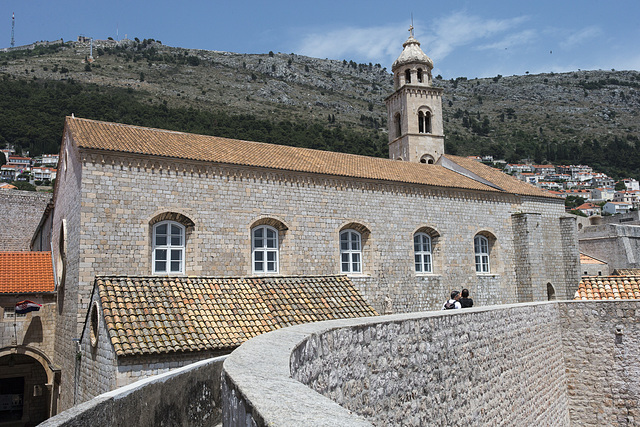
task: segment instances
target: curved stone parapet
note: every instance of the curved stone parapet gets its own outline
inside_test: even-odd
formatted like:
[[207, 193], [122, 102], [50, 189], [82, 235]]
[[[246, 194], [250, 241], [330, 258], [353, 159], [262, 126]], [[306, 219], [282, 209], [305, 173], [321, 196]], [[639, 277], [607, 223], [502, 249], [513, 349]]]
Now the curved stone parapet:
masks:
[[612, 301], [589, 302], [573, 301], [533, 303], [322, 322], [291, 327], [259, 336], [246, 342], [225, 361], [222, 376], [224, 426], [312, 426], [532, 425], [567, 426], [574, 424], [613, 425], [640, 419], [637, 407], [639, 400], [640, 348], [637, 344], [640, 320], [640, 300], [626, 302]]
[[40, 425], [46, 427], [104, 426], [148, 426], [169, 425], [192, 426], [218, 426], [221, 420], [220, 393], [220, 375], [226, 355], [197, 362], [159, 375], [148, 378], [103, 394], [79, 405], [73, 407], [49, 419]]

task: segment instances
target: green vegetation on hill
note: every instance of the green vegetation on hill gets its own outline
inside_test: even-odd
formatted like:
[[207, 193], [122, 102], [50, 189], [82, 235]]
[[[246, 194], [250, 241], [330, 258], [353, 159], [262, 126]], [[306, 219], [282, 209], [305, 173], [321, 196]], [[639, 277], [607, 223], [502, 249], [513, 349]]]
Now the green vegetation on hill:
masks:
[[5, 78], [0, 83], [0, 145], [4, 146], [8, 142], [17, 145], [18, 150], [27, 151], [33, 156], [43, 153], [58, 152], [65, 117], [73, 114], [78, 117], [239, 139], [374, 156], [386, 156], [387, 135], [377, 131], [359, 132], [336, 125], [331, 126], [315, 122], [270, 121], [249, 115], [230, 115], [222, 111], [208, 111], [179, 107], [170, 108], [163, 104], [151, 104], [144, 101], [147, 94], [130, 90], [75, 83], [72, 79], [65, 82], [49, 82], [14, 80]]
[[[89, 61], [89, 43], [72, 42], [38, 46], [31, 50], [11, 50], [0, 55], [0, 146], [11, 144], [34, 155], [44, 152], [56, 152], [59, 145], [64, 115], [68, 115], [190, 132], [385, 157], [387, 153], [385, 97], [393, 91], [391, 75], [379, 65], [311, 58], [290, 53], [244, 54], [176, 48], [164, 45], [152, 39], [95, 41], [93, 53], [95, 60]], [[616, 178], [629, 176], [640, 179], [640, 157], [636, 154], [640, 145], [640, 72], [595, 70], [479, 79], [460, 78], [445, 80], [436, 76], [434, 85], [444, 88], [443, 111], [446, 152], [459, 155], [492, 155], [512, 163], [527, 159], [537, 163], [571, 164], [585, 163]]]

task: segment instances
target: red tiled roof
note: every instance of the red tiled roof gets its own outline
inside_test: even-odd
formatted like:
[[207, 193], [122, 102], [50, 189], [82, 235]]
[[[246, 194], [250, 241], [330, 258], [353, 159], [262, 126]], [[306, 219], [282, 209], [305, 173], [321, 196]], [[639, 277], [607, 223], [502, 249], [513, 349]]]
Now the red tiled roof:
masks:
[[[406, 183], [494, 192], [503, 192], [491, 186], [436, 164], [425, 164], [303, 148], [179, 132], [77, 118], [66, 117], [65, 128], [79, 148], [150, 155], [226, 164], [240, 165], [355, 178], [391, 181]], [[505, 191], [525, 195], [551, 197], [548, 193], [521, 182], [497, 170], [472, 160], [454, 156], [446, 156], [451, 160], [485, 179], [496, 178], [501, 182], [492, 182]]]
[[614, 276], [640, 276], [640, 268], [630, 268], [626, 269], [615, 269], [612, 274]]
[[299, 276], [294, 277], [214, 278], [118, 277], [98, 277], [94, 280], [98, 290], [106, 326], [117, 355], [157, 354], [170, 352], [230, 349], [257, 335], [291, 325], [333, 319], [373, 316], [378, 315], [358, 292], [346, 276]]
[[31, 293], [54, 292], [55, 286], [51, 254], [50, 252], [25, 252], [0, 252], [0, 293]]
[[596, 276], [592, 277], [583, 277], [575, 294], [574, 300], [612, 300], [635, 299], [640, 299], [640, 287], [639, 289], [640, 276]]

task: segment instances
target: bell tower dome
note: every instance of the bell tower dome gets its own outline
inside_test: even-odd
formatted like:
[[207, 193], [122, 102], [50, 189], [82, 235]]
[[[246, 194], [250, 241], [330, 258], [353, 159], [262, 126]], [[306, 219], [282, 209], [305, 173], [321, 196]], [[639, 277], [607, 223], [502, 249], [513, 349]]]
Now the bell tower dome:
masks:
[[395, 92], [385, 99], [388, 115], [389, 139], [389, 159], [427, 163], [435, 163], [444, 153], [444, 140], [442, 110], [442, 98], [443, 88], [432, 87], [432, 77], [433, 61], [421, 50], [419, 41], [413, 37], [413, 27], [409, 27], [410, 36], [403, 45], [403, 51], [392, 66]]

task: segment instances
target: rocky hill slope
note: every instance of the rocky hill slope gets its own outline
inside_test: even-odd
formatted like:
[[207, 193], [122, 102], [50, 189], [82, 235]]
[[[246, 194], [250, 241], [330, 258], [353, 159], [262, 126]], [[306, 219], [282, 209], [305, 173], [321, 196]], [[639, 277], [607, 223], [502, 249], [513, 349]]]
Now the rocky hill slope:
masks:
[[[52, 43], [27, 50], [12, 50], [0, 54], [0, 77], [5, 81], [24, 80], [32, 82], [70, 81], [76, 84], [126, 90], [146, 105], [250, 115], [261, 120], [319, 123], [328, 128], [340, 127], [358, 132], [386, 132], [386, 112], [384, 98], [392, 92], [392, 78], [389, 71], [379, 65], [311, 58], [291, 53], [243, 54], [175, 48], [150, 39], [111, 41], [94, 41], [92, 62], [89, 42]], [[524, 157], [540, 162], [548, 161], [561, 162], [578, 161], [609, 162], [600, 150], [614, 143], [632, 149], [639, 148], [640, 74], [636, 71], [617, 71], [611, 70], [471, 79], [461, 78], [446, 80], [437, 77], [434, 84], [445, 89], [443, 104], [447, 152], [461, 154], [492, 155], [516, 161]], [[639, 173], [634, 164], [619, 166], [620, 172]]]

